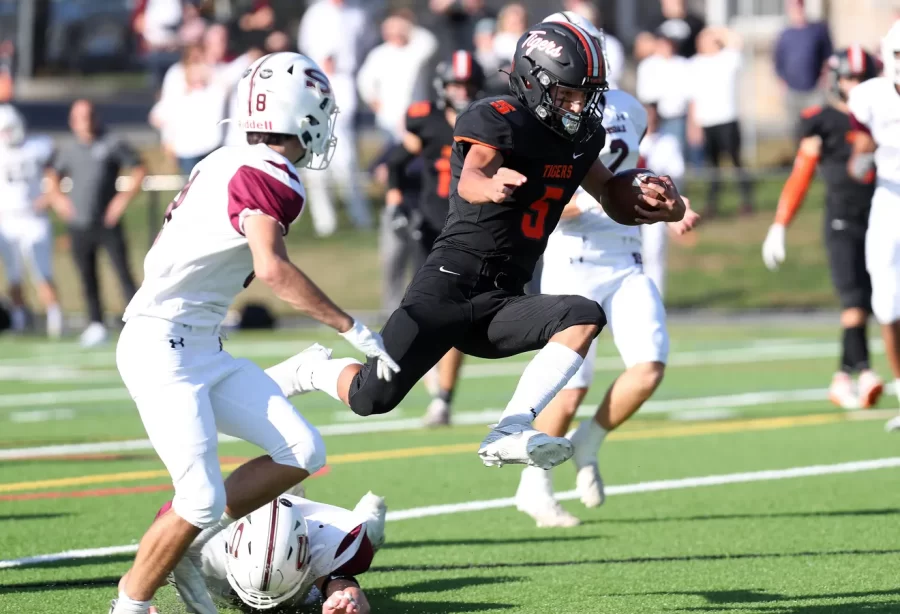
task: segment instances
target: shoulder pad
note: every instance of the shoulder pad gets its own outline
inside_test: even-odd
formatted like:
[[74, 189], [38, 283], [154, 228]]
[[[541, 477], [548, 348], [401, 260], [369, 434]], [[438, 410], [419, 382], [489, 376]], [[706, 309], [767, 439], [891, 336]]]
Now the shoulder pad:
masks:
[[801, 113], [801, 117], [804, 119], [809, 119], [817, 115], [822, 111], [823, 107], [820, 105], [814, 105], [804, 109]]
[[419, 101], [411, 104], [408, 109], [407, 114], [410, 118], [419, 118], [427, 116], [431, 113], [431, 105], [430, 101]]

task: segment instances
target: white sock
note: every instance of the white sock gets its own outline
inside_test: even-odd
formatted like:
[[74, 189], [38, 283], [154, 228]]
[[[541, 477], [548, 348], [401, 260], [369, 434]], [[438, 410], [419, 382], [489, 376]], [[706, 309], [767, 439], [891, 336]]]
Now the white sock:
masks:
[[[336, 400], [341, 401], [337, 389], [339, 376], [344, 369], [351, 365], [361, 365], [360, 361], [352, 358], [342, 358], [323, 361], [319, 361], [309, 365], [312, 369], [311, 374], [311, 381], [314, 388], [327, 394]], [[303, 370], [305, 365], [300, 367], [299, 372]]]
[[27, 323], [25, 310], [21, 307], [13, 307], [10, 316], [11, 320], [10, 324], [13, 331], [21, 331], [25, 329]]
[[575, 460], [578, 466], [582, 466], [590, 464], [596, 464], [600, 447], [606, 436], [608, 431], [597, 423], [593, 417], [588, 420], [582, 421], [571, 437], [571, 441], [575, 447]]
[[531, 496], [537, 495], [538, 493], [547, 496], [553, 496], [552, 478], [552, 470], [544, 470], [538, 467], [526, 466], [523, 470], [520, 485], [520, 487], [526, 489], [526, 493]]
[[120, 591], [112, 614], [146, 614], [151, 604], [151, 601], [137, 601], [130, 598], [122, 591]]
[[900, 401], [900, 378], [896, 378], [894, 382], [894, 391], [898, 398], [898, 401]]
[[209, 542], [213, 537], [232, 524], [236, 519], [230, 516], [227, 512], [223, 513], [217, 524], [202, 530], [192, 543], [190, 547], [192, 552], [199, 553], [205, 544]]
[[63, 328], [63, 315], [59, 304], [55, 304], [47, 307], [47, 311], [46, 315], [47, 321], [47, 330], [48, 336], [55, 337], [61, 335]]
[[501, 416], [498, 426], [504, 426], [515, 423], [528, 424], [541, 412], [576, 372], [583, 362], [583, 358], [575, 351], [559, 343], [550, 342], [534, 357], [523, 372], [513, 396]]

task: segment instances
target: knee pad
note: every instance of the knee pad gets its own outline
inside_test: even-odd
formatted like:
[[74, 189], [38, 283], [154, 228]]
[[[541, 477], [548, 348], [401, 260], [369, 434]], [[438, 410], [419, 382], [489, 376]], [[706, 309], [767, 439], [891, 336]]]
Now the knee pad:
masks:
[[203, 465], [201, 459], [197, 459], [183, 476], [175, 482], [175, 494], [172, 504], [172, 508], [177, 515], [199, 529], [203, 529], [213, 526], [218, 522], [225, 510], [226, 504], [226, 495], [224, 483], [217, 470], [214, 477]]
[[326, 449], [324, 441], [316, 427], [306, 424], [307, 428], [297, 429], [292, 433], [286, 436], [286, 442], [284, 446], [270, 453], [271, 458], [278, 464], [300, 468], [305, 470], [311, 475], [323, 468], [326, 462]]
[[607, 325], [607, 318], [602, 308], [596, 301], [577, 295], [568, 295], [561, 298], [566, 308], [566, 312], [564, 316], [561, 320], [559, 330], [564, 330], [572, 326], [579, 325], [592, 324], [598, 326], [598, 333]]

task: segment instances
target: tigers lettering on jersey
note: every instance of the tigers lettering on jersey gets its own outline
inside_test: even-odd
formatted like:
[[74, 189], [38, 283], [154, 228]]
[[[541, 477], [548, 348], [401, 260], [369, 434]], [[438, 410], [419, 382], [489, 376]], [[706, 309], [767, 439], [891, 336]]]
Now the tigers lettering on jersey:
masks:
[[553, 165], [545, 165], [543, 176], [544, 178], [567, 179], [571, 179], [573, 172], [573, 165], [569, 164], [555, 164]]

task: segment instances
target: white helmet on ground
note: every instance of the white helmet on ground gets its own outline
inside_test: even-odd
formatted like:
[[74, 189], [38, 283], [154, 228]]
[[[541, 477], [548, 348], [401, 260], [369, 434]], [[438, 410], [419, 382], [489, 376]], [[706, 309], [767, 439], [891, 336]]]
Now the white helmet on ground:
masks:
[[237, 118], [231, 118], [244, 132], [263, 132], [296, 135], [307, 151], [295, 165], [316, 170], [327, 168], [337, 143], [333, 133], [335, 120], [338, 112], [332, 87], [328, 78], [317, 64], [306, 55], [290, 52], [281, 52], [267, 55], [257, 60], [246, 70], [238, 84], [236, 95], [240, 112]]
[[15, 107], [9, 104], [2, 104], [0, 107], [0, 145], [8, 147], [15, 147], [21, 144], [25, 139], [25, 123], [22, 116]]
[[228, 536], [226, 562], [227, 581], [241, 600], [251, 607], [262, 610], [274, 608], [311, 586], [315, 579], [311, 577], [310, 552], [307, 522], [290, 500], [283, 496], [233, 523]]
[[897, 57], [900, 52], [900, 20], [897, 20], [882, 41], [882, 46], [881, 51], [883, 66], [883, 73], [886, 78], [890, 79], [896, 84], [900, 84], [900, 58]]
[[585, 31], [598, 41], [601, 49], [606, 67], [606, 73], [608, 76], [610, 68], [609, 66], [605, 35], [602, 29], [597, 28], [586, 18], [574, 11], [569, 10], [554, 13], [544, 18], [541, 22], [568, 22], [580, 28]]

